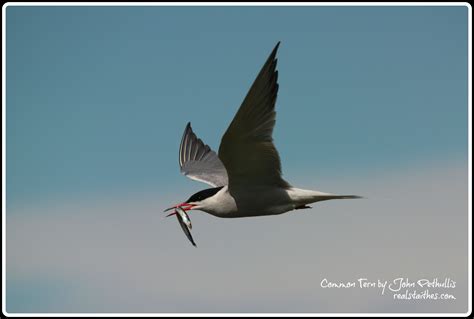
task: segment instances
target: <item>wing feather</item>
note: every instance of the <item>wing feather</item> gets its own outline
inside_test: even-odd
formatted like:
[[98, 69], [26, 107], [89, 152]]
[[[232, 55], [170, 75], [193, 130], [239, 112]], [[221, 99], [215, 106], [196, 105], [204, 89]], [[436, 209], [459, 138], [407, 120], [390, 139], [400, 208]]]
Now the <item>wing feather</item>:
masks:
[[197, 137], [192, 130], [190, 122], [188, 123], [185, 129], [181, 142], [179, 152], [179, 159], [180, 169], [183, 174], [191, 179], [203, 182], [215, 187], [227, 185], [228, 179], [226, 170], [223, 164], [217, 155], [208, 145], [204, 144], [202, 140]]
[[222, 138], [219, 150], [219, 157], [222, 161], [227, 171], [230, 189], [234, 185], [267, 185], [285, 187], [291, 186], [281, 177], [281, 164], [279, 155], [273, 143], [272, 133], [276, 120], [275, 106], [278, 89], [278, 72], [276, 68], [277, 62], [276, 55], [280, 42], [278, 42], [256, 78], [234, 118]]

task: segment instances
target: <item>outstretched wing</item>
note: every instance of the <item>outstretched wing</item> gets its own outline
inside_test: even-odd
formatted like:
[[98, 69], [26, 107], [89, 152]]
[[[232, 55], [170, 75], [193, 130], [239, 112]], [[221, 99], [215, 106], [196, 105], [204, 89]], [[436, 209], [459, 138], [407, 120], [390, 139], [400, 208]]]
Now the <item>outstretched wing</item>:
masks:
[[278, 42], [259, 73], [233, 120], [222, 138], [219, 150], [219, 157], [225, 165], [229, 179], [229, 187], [231, 188], [235, 185], [263, 185], [285, 187], [291, 186], [281, 177], [281, 165], [278, 153], [273, 143], [272, 135], [276, 117], [275, 106], [278, 88], [276, 66], [277, 62], [276, 55], [280, 42]]
[[209, 146], [203, 143], [203, 141], [196, 136], [192, 130], [190, 123], [188, 123], [185, 129], [180, 146], [179, 153], [179, 163], [181, 172], [186, 176], [192, 179], [203, 182], [215, 187], [223, 186], [228, 184], [228, 179], [226, 169], [215, 152], [211, 150]]

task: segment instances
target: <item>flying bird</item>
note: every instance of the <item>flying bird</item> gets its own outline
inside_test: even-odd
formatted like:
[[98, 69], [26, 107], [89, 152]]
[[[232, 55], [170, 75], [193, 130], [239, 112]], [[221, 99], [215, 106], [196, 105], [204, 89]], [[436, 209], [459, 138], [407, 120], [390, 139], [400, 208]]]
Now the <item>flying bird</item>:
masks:
[[273, 143], [272, 134], [276, 119], [275, 105], [278, 89], [278, 77], [276, 53], [281, 42], [278, 42], [260, 71], [232, 121], [223, 136], [217, 153], [196, 136], [189, 122], [186, 126], [179, 148], [179, 164], [181, 172], [189, 178], [209, 184], [212, 188], [203, 189], [189, 197], [186, 201], [164, 210], [176, 210], [167, 216], [176, 215], [189, 240], [195, 245], [190, 233], [190, 220], [185, 212], [191, 210], [200, 210], [218, 217], [233, 218], [281, 214], [292, 210], [311, 208], [308, 204], [331, 199], [345, 199], [362, 198], [355, 195], [340, 195], [311, 190], [295, 188], [282, 178], [281, 164], [279, 154]]

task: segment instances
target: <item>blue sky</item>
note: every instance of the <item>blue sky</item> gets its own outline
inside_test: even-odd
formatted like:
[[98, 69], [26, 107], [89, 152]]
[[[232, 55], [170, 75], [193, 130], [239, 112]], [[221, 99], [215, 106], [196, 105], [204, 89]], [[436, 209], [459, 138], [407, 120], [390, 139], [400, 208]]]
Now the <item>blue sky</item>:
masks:
[[324, 174], [365, 175], [374, 170], [389, 170], [441, 157], [467, 157], [467, 7], [385, 7], [381, 8], [353, 7], [259, 8], [177, 7], [8, 7], [7, 12], [7, 147], [9, 204], [64, 194], [128, 191], [150, 188], [158, 192], [187, 184], [179, 174], [177, 163], [178, 144], [187, 121], [191, 121], [197, 134], [215, 149], [258, 71], [276, 42], [282, 41], [279, 56], [280, 88], [277, 109], [278, 114], [275, 138], [287, 179], [310, 170], [316, 178]]
[[[178, 167], [178, 146], [186, 123], [190, 120], [197, 134], [216, 151], [222, 136], [260, 68], [277, 41], [281, 41], [278, 58], [280, 88], [277, 103], [277, 124], [273, 135], [282, 160], [284, 176], [293, 185], [337, 193], [372, 193], [374, 182], [383, 187], [382, 176], [414, 176], [421, 168], [444, 176], [446, 172], [467, 170], [468, 142], [468, 78], [467, 7], [116, 7], [10, 7], [6, 8], [7, 104], [7, 216], [22, 218], [43, 213], [50, 218], [57, 207], [95, 207], [105, 199], [114, 208], [125, 199], [135, 203], [146, 197], [148, 210], [159, 211], [207, 186], [181, 177]], [[69, 280], [50, 281], [38, 278], [34, 272], [16, 274], [20, 279], [11, 291], [12, 300], [20, 300], [21, 292], [30, 288], [74, 286]], [[463, 174], [457, 174], [452, 183], [458, 187]], [[70, 216], [75, 209], [65, 209], [61, 216]], [[12, 309], [33, 309], [20, 303]], [[11, 241], [13, 247], [23, 247], [20, 242]], [[183, 243], [177, 242], [171, 246], [180, 249]], [[200, 233], [207, 233], [203, 222]], [[83, 208], [78, 210], [93, 219]], [[464, 189], [459, 196], [467, 199]]]

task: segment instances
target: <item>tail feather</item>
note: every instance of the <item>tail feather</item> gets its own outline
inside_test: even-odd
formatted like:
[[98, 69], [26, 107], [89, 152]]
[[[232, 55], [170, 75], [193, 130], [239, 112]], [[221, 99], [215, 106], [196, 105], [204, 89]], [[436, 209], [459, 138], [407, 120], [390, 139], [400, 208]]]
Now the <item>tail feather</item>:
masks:
[[301, 189], [297, 188], [292, 188], [287, 191], [289, 196], [297, 208], [306, 208], [303, 206], [313, 203], [326, 200], [337, 199], [354, 199], [363, 198], [362, 196], [354, 195], [339, 195], [330, 193], [326, 193], [318, 191]]
[[356, 195], [334, 195], [330, 194], [332, 195], [321, 195], [317, 196], [317, 201], [329, 200], [334, 199], [357, 199], [364, 198], [364, 197]]
[[334, 195], [330, 196], [331, 198], [332, 199], [355, 199], [364, 198], [364, 197], [356, 195]]

